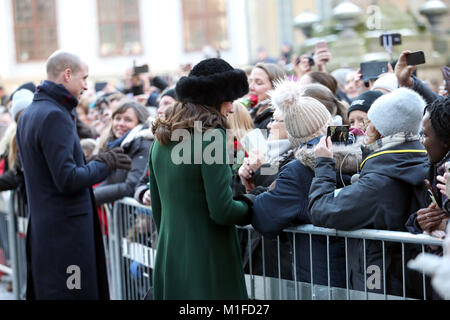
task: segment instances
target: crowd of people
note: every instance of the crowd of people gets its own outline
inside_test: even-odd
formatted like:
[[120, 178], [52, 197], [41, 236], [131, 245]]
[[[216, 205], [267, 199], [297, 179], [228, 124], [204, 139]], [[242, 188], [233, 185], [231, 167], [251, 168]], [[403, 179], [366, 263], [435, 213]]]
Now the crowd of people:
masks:
[[[154, 299], [248, 299], [244, 273], [302, 281], [328, 285], [345, 288], [347, 284], [345, 243], [342, 238], [295, 234], [277, 243], [276, 239], [285, 228], [306, 224], [341, 230], [371, 229], [401, 231], [444, 238], [450, 211], [448, 176], [450, 165], [450, 100], [444, 86], [436, 93], [417, 76], [415, 67], [406, 65], [407, 51], [403, 52], [388, 72], [369, 79], [363, 78], [360, 70], [340, 69], [329, 72], [327, 65], [333, 57], [325, 46], [315, 51], [313, 65], [308, 56], [297, 57], [285, 50], [279, 62], [261, 60], [244, 70], [236, 69], [220, 58], [206, 59], [194, 66], [181, 66], [178, 76], [171, 79], [130, 70], [116, 83], [98, 83], [91, 88], [88, 84], [88, 65], [75, 55], [58, 51], [47, 62], [47, 79], [36, 87], [32, 82], [22, 85], [8, 97], [0, 86], [0, 171], [0, 191], [16, 190], [29, 207], [28, 246], [28, 279], [27, 298], [32, 299], [109, 299], [102, 243], [97, 206], [130, 196], [153, 209], [151, 215], [158, 231], [157, 252], [152, 295]], [[422, 275], [412, 270], [402, 270], [402, 245], [377, 241], [349, 239], [349, 289], [365, 291], [367, 281], [363, 263], [380, 268], [386, 288], [368, 289], [372, 292], [412, 297], [424, 298]], [[79, 291], [66, 288], [66, 268], [77, 264], [84, 272]], [[349, 126], [348, 139], [333, 142], [327, 134], [331, 126]], [[406, 261], [416, 257], [422, 247], [407, 245], [404, 249]], [[212, 150], [214, 162], [203, 159], [202, 155]], [[432, 254], [443, 255], [440, 248], [426, 247]], [[236, 230], [235, 225], [250, 225], [254, 230]], [[258, 145], [254, 134], [259, 131], [265, 144]], [[439, 299], [439, 295], [429, 288], [428, 297]], [[176, 134], [183, 129], [192, 135]], [[185, 154], [186, 146], [195, 152]], [[175, 152], [183, 161], [174, 160]]]

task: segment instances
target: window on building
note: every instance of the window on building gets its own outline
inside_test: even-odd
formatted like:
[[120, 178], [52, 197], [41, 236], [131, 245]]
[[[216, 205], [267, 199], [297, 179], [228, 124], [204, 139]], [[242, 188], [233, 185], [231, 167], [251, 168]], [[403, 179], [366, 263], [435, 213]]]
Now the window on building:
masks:
[[56, 7], [55, 0], [12, 0], [14, 15], [15, 42], [16, 46], [16, 58], [18, 62], [23, 62], [45, 60], [58, 48], [57, 21], [56, 14]]
[[229, 41], [228, 33], [227, 12], [226, 8], [227, 0], [183, 0], [182, 3], [183, 10], [184, 42], [185, 51], [189, 52], [202, 50], [206, 46], [210, 46], [218, 50], [228, 50], [230, 46]]
[[100, 56], [129, 55], [138, 55], [142, 53], [142, 49], [140, 29], [139, 8], [139, 0], [98, 0], [99, 33], [100, 33]]

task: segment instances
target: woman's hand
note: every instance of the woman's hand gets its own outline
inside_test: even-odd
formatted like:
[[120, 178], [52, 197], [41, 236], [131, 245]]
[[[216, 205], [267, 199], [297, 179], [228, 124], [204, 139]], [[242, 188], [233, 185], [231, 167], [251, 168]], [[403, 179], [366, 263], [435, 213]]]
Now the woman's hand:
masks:
[[446, 86], [441, 86], [440, 85], [438, 94], [442, 96], [448, 96], [449, 94], [450, 93], [446, 90]]
[[315, 158], [333, 158], [333, 154], [331, 137], [322, 137], [317, 145], [314, 150]]
[[395, 68], [395, 73], [398, 79], [399, 85], [399, 87], [405, 87], [412, 88], [414, 83], [412, 77], [411, 77], [413, 73], [416, 68], [415, 66], [408, 66], [406, 59], [406, 55], [410, 54], [412, 52], [410, 51], [406, 51], [402, 52], [399, 58]]
[[446, 195], [446, 188], [448, 176], [448, 173], [445, 173], [444, 176], [437, 176], [437, 180], [441, 183], [437, 184], [437, 187], [443, 195]]
[[422, 209], [417, 212], [417, 221], [422, 230], [429, 233], [431, 232], [441, 225], [442, 221], [445, 219], [446, 215], [442, 209], [437, 209], [435, 204], [433, 203], [427, 208]]
[[323, 48], [316, 51], [314, 55], [314, 60], [319, 72], [327, 72], [326, 68], [326, 64], [332, 59], [332, 55], [330, 51], [329, 52], [327, 48]]
[[240, 168], [238, 173], [241, 179], [242, 184], [245, 186], [246, 190], [247, 193], [251, 192], [255, 187], [254, 183], [251, 180], [253, 176], [254, 173], [250, 166], [248, 157], [247, 159], [246, 157], [243, 164]]
[[248, 159], [250, 168], [253, 172], [253, 173], [257, 171], [266, 161], [266, 159], [264, 155], [258, 150], [252, 150], [249, 155], [249, 157]]

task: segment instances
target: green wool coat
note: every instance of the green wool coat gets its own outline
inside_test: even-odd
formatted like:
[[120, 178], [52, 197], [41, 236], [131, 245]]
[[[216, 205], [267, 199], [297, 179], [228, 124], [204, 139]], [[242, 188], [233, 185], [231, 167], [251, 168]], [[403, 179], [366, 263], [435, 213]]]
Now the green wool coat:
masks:
[[[226, 155], [226, 141], [224, 129], [212, 130], [219, 139], [196, 144], [203, 154], [205, 151], [221, 159], [219, 163], [207, 164], [206, 158], [194, 163], [195, 155], [200, 155], [200, 150], [194, 151], [194, 138], [186, 139], [181, 143], [172, 142], [164, 147], [157, 140], [153, 145], [149, 162], [151, 199], [153, 216], [158, 232], [158, 242], [154, 274], [154, 299], [193, 300], [220, 299], [248, 299], [235, 225], [248, 225], [251, 220], [248, 206], [243, 202], [233, 200], [231, 185], [232, 177], [231, 168], [225, 161]], [[175, 156], [187, 156], [182, 164], [176, 164]], [[219, 146], [211, 153], [211, 147]], [[191, 148], [190, 156], [186, 150]], [[179, 150], [184, 146], [185, 150]]]

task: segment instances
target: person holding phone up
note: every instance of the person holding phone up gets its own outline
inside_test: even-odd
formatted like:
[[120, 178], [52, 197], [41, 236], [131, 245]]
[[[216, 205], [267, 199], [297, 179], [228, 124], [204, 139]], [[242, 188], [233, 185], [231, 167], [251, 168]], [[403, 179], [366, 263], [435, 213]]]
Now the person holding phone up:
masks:
[[[363, 158], [359, 179], [354, 179], [352, 184], [341, 189], [336, 189], [336, 171], [331, 139], [323, 137], [315, 149], [315, 175], [309, 193], [309, 207], [312, 223], [317, 226], [344, 230], [371, 229], [401, 231], [406, 231], [405, 223], [412, 212], [416, 212], [425, 205], [424, 197], [415, 195], [415, 191], [421, 195], [425, 194], [423, 183], [428, 171], [425, 151], [419, 140], [419, 135], [425, 102], [418, 94], [407, 88], [400, 88], [377, 99], [372, 105], [368, 113], [369, 121], [366, 132], [366, 139], [363, 148]], [[358, 239], [349, 239], [348, 245], [349, 249], [350, 289], [364, 290], [370, 273], [365, 272], [361, 264], [365, 255], [367, 266], [378, 266], [387, 279], [382, 279], [386, 284], [386, 294], [403, 295], [402, 268], [402, 248], [397, 244], [385, 243], [385, 260], [383, 264], [383, 250], [379, 241], [366, 241], [364, 250], [363, 241]], [[423, 297], [420, 275], [409, 270], [405, 273], [407, 297]], [[404, 252], [406, 261], [416, 256], [421, 249], [407, 245]], [[371, 292], [384, 293], [384, 288], [376, 289], [366, 288]]]
[[429, 206], [418, 211], [417, 214], [413, 214], [408, 221], [407, 225], [409, 231], [415, 234], [425, 232], [440, 237], [444, 237], [448, 221], [447, 215], [449, 215], [450, 203], [445, 193], [438, 192], [439, 190], [437, 186], [438, 182], [444, 182], [443, 177], [446, 171], [445, 165], [450, 159], [450, 97], [438, 99], [432, 104], [427, 107], [423, 120], [423, 125], [422, 142], [426, 149], [428, 154], [428, 159], [431, 165], [429, 176], [428, 178], [431, 183], [430, 190], [434, 195], [434, 200]]

